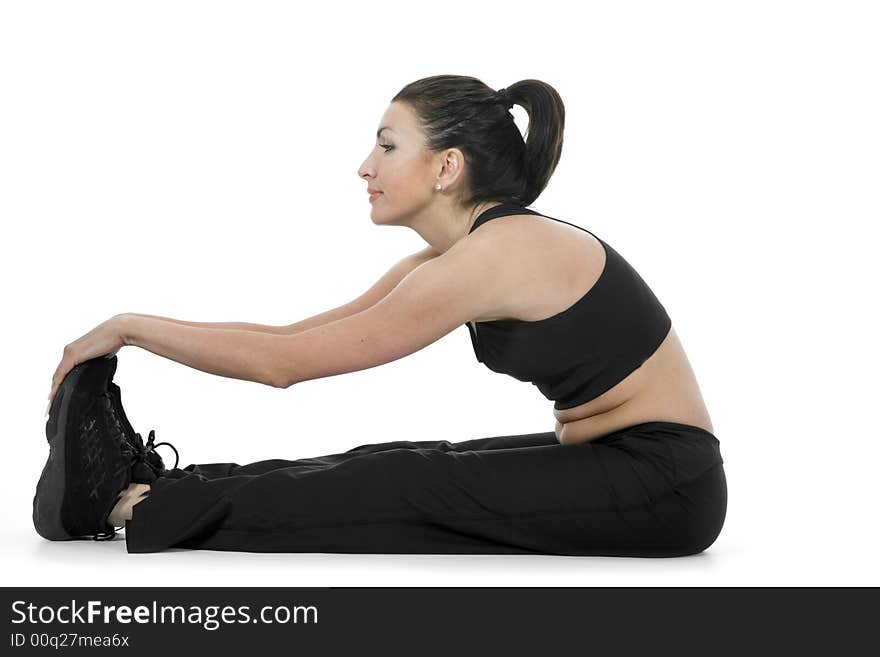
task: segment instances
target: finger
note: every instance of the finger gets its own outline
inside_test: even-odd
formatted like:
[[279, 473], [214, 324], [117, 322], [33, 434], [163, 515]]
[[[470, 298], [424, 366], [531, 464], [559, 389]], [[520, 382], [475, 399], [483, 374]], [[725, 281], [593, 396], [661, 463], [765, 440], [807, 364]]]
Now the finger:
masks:
[[70, 345], [64, 347], [62, 359], [53, 375], [48, 399], [49, 403], [47, 410], [47, 414], [58, 388], [75, 363], [75, 360], [72, 356], [72, 351]]
[[50, 395], [54, 393], [63, 381], [67, 374], [70, 370], [70, 367], [67, 363], [63, 362], [59, 366], [52, 378], [52, 386], [51, 390]]
[[[60, 382], [53, 378], [53, 380], [50, 388], [50, 392], [48, 397], [51, 402], [57, 392], [57, 391], [60, 386]], [[62, 379], [63, 381], [63, 376]]]
[[76, 365], [76, 361], [71, 345], [64, 346], [62, 353], [62, 357], [53, 376], [53, 384], [56, 388], [61, 383], [69, 370]]
[[48, 398], [51, 401], [55, 394], [59, 386], [55, 383], [54, 378], [53, 381], [51, 385], [50, 392]]

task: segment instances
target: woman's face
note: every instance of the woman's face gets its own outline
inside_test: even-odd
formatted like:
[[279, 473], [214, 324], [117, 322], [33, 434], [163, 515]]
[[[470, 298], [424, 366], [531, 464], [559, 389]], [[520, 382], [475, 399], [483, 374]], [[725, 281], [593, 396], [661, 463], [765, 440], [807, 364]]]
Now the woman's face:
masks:
[[394, 101], [385, 112], [379, 125], [378, 135], [373, 149], [358, 170], [358, 175], [366, 180], [368, 189], [382, 192], [371, 197], [371, 216], [375, 222], [392, 223], [395, 218], [408, 216], [417, 212], [431, 200], [438, 171], [432, 165], [435, 157], [425, 147], [425, 136], [418, 124], [416, 116], [406, 104]]

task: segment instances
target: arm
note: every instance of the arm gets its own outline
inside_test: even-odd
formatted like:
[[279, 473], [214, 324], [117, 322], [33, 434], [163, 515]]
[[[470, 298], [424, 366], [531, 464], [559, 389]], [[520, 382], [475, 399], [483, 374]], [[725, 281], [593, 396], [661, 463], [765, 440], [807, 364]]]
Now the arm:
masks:
[[180, 325], [201, 328], [224, 329], [250, 331], [275, 334], [285, 334], [285, 327], [273, 326], [261, 324], [242, 322], [193, 322], [153, 315], [134, 313], [127, 313], [132, 316], [153, 319]]
[[134, 316], [148, 318], [190, 327], [250, 331], [280, 335], [290, 335], [333, 322], [358, 313], [372, 306], [386, 296], [404, 277], [421, 264], [440, 255], [429, 246], [422, 250], [407, 256], [396, 263], [370, 288], [357, 299], [338, 307], [286, 326], [276, 326], [243, 322], [193, 322], [146, 314], [127, 313]]
[[434, 342], [474, 317], [497, 311], [499, 299], [505, 299], [504, 284], [509, 287], [508, 276], [500, 274], [502, 255], [483, 240], [474, 240], [466, 244], [461, 242], [442, 255], [432, 259], [415, 268], [389, 293], [377, 303], [351, 316], [300, 333], [282, 336], [276, 364], [276, 379], [284, 388], [303, 381], [366, 369], [390, 362], [411, 354]]
[[124, 316], [123, 340], [125, 345], [137, 346], [190, 367], [212, 374], [262, 383], [276, 387], [288, 387], [287, 379], [277, 377], [280, 338], [321, 326], [359, 313], [383, 297], [409, 273], [423, 263], [436, 257], [436, 253], [429, 247], [398, 262], [370, 289], [353, 302], [286, 327], [276, 327], [244, 323], [198, 323], [140, 314], [129, 313]]
[[244, 330], [205, 328], [170, 322], [148, 316], [128, 314], [122, 317], [122, 338], [124, 345], [137, 346], [174, 361], [211, 374], [261, 383], [278, 388], [275, 376], [280, 342], [285, 336]]

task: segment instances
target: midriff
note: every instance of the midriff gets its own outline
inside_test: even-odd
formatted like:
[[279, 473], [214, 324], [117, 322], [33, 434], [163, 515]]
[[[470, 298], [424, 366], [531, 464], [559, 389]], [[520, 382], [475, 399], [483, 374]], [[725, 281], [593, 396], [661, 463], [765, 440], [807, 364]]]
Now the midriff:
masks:
[[553, 411], [556, 418], [555, 434], [561, 444], [572, 444], [589, 441], [626, 427], [645, 422], [666, 421], [696, 426], [714, 433], [712, 424], [693, 371], [673, 325], [660, 346], [641, 366], [610, 389], [596, 398], [573, 408]]
[[694, 373], [673, 325], [658, 349], [638, 368], [603, 394], [578, 406], [562, 410], [554, 409], [556, 438], [562, 444], [573, 444], [590, 441], [623, 428], [646, 422], [659, 421], [675, 422], [699, 427], [714, 434], [714, 430]]

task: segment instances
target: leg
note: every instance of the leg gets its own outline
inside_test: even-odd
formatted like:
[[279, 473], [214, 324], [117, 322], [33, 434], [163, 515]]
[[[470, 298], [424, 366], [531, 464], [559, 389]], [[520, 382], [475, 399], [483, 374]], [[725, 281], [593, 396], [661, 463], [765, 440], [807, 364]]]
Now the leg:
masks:
[[559, 444], [554, 432], [537, 433], [510, 435], [473, 439], [454, 443], [447, 441], [398, 441], [358, 446], [350, 450], [344, 454], [361, 453], [372, 453], [389, 449], [401, 448], [408, 449], [438, 449], [444, 451], [458, 451], [495, 449]]
[[[213, 479], [200, 474], [201, 465], [189, 466], [155, 482], [151, 495], [136, 505], [125, 530], [128, 552], [155, 552], [169, 547], [258, 552], [423, 553], [537, 553], [628, 556], [674, 556], [697, 553], [715, 541], [727, 502], [716, 439], [706, 432], [690, 433], [671, 423], [646, 423], [585, 444], [561, 446], [552, 432], [482, 439], [475, 444], [489, 449], [465, 449], [463, 443], [429, 442], [430, 447], [366, 445], [342, 454], [284, 463], [277, 460], [244, 466], [212, 463], [228, 474]], [[498, 438], [510, 438], [515, 446], [499, 447]]]
[[298, 468], [303, 471], [329, 467], [360, 455], [395, 449], [435, 449], [443, 451], [456, 451], [479, 450], [559, 444], [553, 432], [526, 434], [510, 435], [473, 439], [460, 442], [438, 441], [396, 441], [365, 444], [340, 453], [294, 460], [276, 459], [263, 460], [244, 465], [233, 463], [218, 463], [191, 465], [177, 475], [178, 477], [187, 472], [195, 472], [209, 479], [213, 479], [243, 474], [262, 474], [276, 469], [289, 468]]

